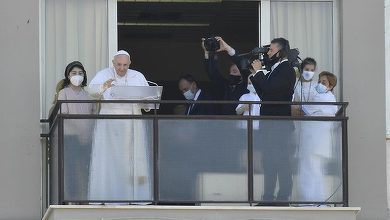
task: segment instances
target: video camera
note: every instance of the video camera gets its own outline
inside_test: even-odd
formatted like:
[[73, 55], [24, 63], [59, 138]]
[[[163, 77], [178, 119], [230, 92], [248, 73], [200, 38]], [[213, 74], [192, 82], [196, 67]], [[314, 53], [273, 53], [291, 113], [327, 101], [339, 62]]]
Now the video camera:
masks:
[[[269, 49], [270, 45], [264, 45], [266, 46], [259, 47], [255, 47], [253, 50], [248, 53], [240, 54], [237, 56], [242, 57], [240, 61], [240, 69], [249, 71], [252, 67], [251, 65], [254, 60], [259, 59], [264, 64], [265, 64], [267, 70], [270, 70], [271, 66], [267, 66], [267, 62], [270, 58], [268, 57], [267, 53]], [[299, 60], [300, 60], [299, 56], [299, 52], [298, 48], [293, 48], [295, 49], [289, 49], [288, 51], [287, 58], [290, 63], [293, 67], [298, 67], [299, 69], [300, 64]]]

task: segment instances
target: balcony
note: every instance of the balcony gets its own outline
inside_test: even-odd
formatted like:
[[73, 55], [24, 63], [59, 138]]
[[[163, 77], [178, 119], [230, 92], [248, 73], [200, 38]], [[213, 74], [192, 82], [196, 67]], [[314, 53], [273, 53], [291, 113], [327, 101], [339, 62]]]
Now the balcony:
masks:
[[[241, 104], [306, 105], [337, 105], [339, 110], [336, 116], [256, 116], [204, 115], [195, 116], [179, 115], [161, 115], [157, 109], [141, 115], [95, 114], [84, 115], [62, 114], [61, 106], [71, 103], [88, 103], [136, 105], [148, 105], [152, 110], [161, 105], [191, 104], [187, 101], [58, 101], [49, 119], [41, 122], [47, 122], [46, 129], [41, 135], [47, 139], [47, 159], [46, 163], [47, 179], [47, 193], [46, 197], [48, 205], [80, 204], [141, 204], [168, 205], [209, 205], [222, 204], [254, 206], [348, 206], [347, 129], [346, 103], [324, 103], [262, 102], [196, 101], [197, 104], [212, 105]], [[283, 173], [265, 183], [264, 176], [275, 172], [292, 173], [292, 181]], [[132, 145], [131, 149], [123, 148], [123, 140]], [[285, 191], [289, 184], [292, 192]]]

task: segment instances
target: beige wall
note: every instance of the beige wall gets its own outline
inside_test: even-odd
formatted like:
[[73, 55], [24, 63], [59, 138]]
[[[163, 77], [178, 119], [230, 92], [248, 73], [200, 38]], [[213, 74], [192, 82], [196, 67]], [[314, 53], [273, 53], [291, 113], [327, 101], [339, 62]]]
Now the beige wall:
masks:
[[384, 0], [371, 1], [363, 0], [343, 0], [341, 13], [342, 45], [343, 99], [350, 102], [348, 114], [350, 118], [348, 134], [349, 142], [349, 185], [350, 205], [363, 207], [358, 219], [387, 219], [386, 178], [385, 112], [385, 76], [384, 23]]
[[39, 25], [38, 15], [39, 0], [1, 0], [0, 5], [0, 69], [2, 78], [0, 82], [0, 98], [1, 104], [0, 115], [0, 219], [16, 219], [20, 220], [27, 219], [40, 219], [40, 170], [41, 152], [39, 120], [40, 103], [39, 94]]

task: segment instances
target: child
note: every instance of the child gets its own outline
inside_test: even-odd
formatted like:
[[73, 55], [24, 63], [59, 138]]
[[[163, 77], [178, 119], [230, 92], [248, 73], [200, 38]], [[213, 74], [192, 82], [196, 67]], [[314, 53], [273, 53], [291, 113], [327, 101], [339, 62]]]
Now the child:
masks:
[[[251, 109], [251, 116], [259, 116], [260, 114], [260, 104], [251, 104], [251, 106], [248, 105], [250, 104], [239, 104], [236, 108], [236, 114], [241, 115], [249, 115], [249, 109]], [[247, 88], [249, 91], [249, 93], [245, 94], [240, 97], [239, 101], [252, 101], [257, 102], [255, 101], [260, 101], [260, 99], [256, 92], [256, 91], [249, 78], [248, 76], [248, 83]], [[253, 129], [258, 129], [259, 127], [259, 121], [257, 120], [253, 122]], [[240, 124], [240, 128], [247, 129], [246, 124], [245, 122], [244, 124]]]
[[[86, 200], [87, 198], [88, 177], [91, 149], [91, 138], [93, 130], [93, 121], [89, 119], [65, 119], [64, 122], [64, 199], [69, 200]], [[62, 86], [63, 87], [58, 94], [58, 100], [91, 100], [91, 98], [84, 88], [87, 84], [87, 77], [86, 72], [82, 64], [77, 61], [75, 61], [68, 64], [65, 70]], [[91, 103], [62, 103], [60, 112], [63, 114], [91, 114], [95, 112], [95, 104]]]

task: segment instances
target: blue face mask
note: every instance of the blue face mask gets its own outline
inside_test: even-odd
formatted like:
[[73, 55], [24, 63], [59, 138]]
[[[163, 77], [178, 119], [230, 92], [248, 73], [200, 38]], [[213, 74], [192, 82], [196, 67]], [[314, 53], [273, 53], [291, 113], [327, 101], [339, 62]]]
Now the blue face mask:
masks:
[[184, 97], [188, 100], [194, 100], [195, 96], [195, 94], [190, 90], [187, 91], [183, 93]]
[[320, 83], [318, 83], [315, 88], [318, 93], [322, 94], [327, 92], [328, 90], [328, 88], [324, 85]]

